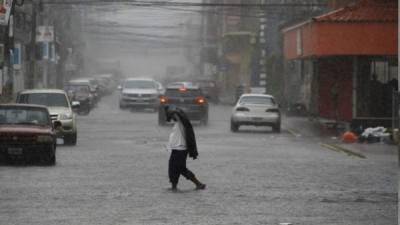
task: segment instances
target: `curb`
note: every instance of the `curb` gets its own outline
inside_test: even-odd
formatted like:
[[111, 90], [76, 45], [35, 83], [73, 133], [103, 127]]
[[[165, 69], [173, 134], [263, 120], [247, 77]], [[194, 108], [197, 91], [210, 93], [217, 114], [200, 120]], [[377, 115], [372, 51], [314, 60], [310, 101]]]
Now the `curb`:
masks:
[[350, 156], [353, 156], [364, 159], [368, 158], [366, 156], [362, 154], [348, 149], [335, 144], [327, 144], [321, 143], [321, 147], [325, 147], [326, 148], [337, 152], [341, 152], [345, 153]]

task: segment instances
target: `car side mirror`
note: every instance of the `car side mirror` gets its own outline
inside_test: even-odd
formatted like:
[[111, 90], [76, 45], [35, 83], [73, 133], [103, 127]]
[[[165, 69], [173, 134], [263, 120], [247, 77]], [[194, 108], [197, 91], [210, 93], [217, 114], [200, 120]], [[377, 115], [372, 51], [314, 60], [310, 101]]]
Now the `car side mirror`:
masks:
[[117, 89], [121, 91], [122, 90], [122, 86], [120, 85], [118, 85]]
[[78, 101], [72, 101], [71, 106], [73, 109], [79, 108], [80, 106], [80, 102]]
[[57, 121], [59, 120], [55, 121], [54, 120], [53, 125], [54, 129], [57, 130], [61, 128], [62, 126], [62, 125], [61, 121]]

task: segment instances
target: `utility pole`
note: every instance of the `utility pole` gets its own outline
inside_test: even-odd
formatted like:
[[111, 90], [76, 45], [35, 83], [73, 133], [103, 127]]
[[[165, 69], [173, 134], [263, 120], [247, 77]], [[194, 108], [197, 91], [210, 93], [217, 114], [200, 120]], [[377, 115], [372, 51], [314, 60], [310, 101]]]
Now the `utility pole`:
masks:
[[[5, 90], [2, 90], [2, 94], [6, 97], [6, 101], [9, 101], [12, 96], [13, 90], [13, 83], [12, 81], [13, 77], [11, 76], [10, 69], [12, 68], [11, 59], [14, 46], [13, 37], [13, 18], [14, 10], [16, 5], [16, 1], [12, 1], [8, 3], [11, 4], [9, 9], [7, 10], [10, 10], [9, 17], [8, 19], [6, 18], [7, 23], [4, 29], [4, 34], [3, 38], [4, 50], [3, 55], [4, 59], [1, 72], [2, 78], [2, 86], [4, 83]], [[4, 9], [4, 5], [0, 6]], [[7, 12], [6, 14], [5, 12], [6, 16], [7, 18]]]
[[30, 45], [31, 49], [30, 56], [30, 68], [29, 81], [27, 87], [31, 89], [35, 87], [36, 77], [35, 69], [36, 63], [36, 54], [37, 56], [36, 50], [37, 52], [36, 45], [36, 29], [37, 23], [36, 19], [37, 15], [37, 8], [38, 6], [35, 0], [32, 0], [32, 19], [31, 24], [32, 22], [31, 29], [31, 36]]

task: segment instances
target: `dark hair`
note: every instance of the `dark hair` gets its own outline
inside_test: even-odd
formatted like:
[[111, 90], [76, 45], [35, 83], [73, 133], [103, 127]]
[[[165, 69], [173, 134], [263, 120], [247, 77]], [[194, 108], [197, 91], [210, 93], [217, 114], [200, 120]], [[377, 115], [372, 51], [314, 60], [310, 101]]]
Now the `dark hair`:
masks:
[[167, 123], [168, 122], [172, 122], [170, 121], [174, 119], [174, 114], [178, 113], [177, 112], [177, 107], [174, 105], [168, 105], [170, 106], [165, 106], [164, 109]]

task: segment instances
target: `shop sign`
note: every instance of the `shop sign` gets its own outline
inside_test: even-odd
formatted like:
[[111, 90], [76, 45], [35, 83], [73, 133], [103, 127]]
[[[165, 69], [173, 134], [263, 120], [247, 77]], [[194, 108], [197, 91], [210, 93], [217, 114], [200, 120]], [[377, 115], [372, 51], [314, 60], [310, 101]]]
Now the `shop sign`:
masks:
[[16, 43], [14, 47], [13, 54], [13, 68], [16, 70], [20, 70], [21, 68], [22, 63], [21, 60], [22, 59], [21, 54], [21, 49], [22, 47], [20, 43]]
[[0, 0], [0, 26], [7, 26], [9, 21], [11, 10], [13, 0]]
[[36, 42], [53, 42], [54, 40], [54, 27], [52, 26], [38, 26], [36, 30]]

